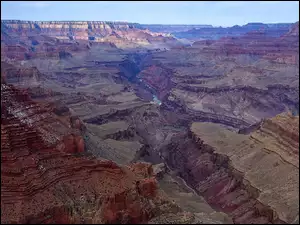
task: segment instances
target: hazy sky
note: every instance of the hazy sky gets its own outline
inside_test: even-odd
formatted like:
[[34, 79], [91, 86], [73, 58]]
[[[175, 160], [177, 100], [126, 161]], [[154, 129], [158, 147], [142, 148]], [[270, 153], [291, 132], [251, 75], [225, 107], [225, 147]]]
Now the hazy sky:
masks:
[[58, 2], [44, 1], [23, 1], [9, 2], [1, 1], [1, 19], [40, 20], [69, 20], [122, 21], [153, 24], [210, 24], [216, 26], [222, 26], [243, 25], [249, 22], [262, 22], [267, 23], [290, 22], [295, 22], [299, 20], [299, 1], [236, 1], [238, 2], [228, 1], [224, 2], [218, 1], [210, 1], [194, 2], [184, 1], [180, 2], [148, 1], [132, 2], [134, 1], [120, 2], [117, 1], [113, 2], [104, 1], [92, 2], [87, 1], [77, 2], [66, 2], [62, 1]]

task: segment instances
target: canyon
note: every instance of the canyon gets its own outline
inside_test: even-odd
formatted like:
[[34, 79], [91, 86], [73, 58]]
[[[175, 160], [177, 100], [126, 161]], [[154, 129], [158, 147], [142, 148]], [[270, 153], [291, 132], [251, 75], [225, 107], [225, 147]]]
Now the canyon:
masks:
[[[198, 39], [188, 45], [182, 43], [172, 32], [187, 32], [188, 26], [146, 25], [133, 23], [90, 21], [66, 22], [54, 21], [50, 22], [1, 20], [1, 223], [189, 223], [230, 224], [234, 223], [283, 224], [299, 224], [299, 23], [271, 25], [247, 24], [237, 36], [231, 37], [215, 30], [202, 40]], [[199, 25], [196, 29], [215, 29]]]

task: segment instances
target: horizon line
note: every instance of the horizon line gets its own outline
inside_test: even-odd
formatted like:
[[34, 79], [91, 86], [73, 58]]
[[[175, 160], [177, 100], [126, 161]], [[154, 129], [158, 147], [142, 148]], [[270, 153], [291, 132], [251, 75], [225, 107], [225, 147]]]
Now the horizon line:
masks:
[[1, 19], [1, 22], [9, 21], [32, 22], [104, 22], [115, 23], [113, 22], [120, 23], [134, 24], [145, 25], [155, 25], [174, 26], [181, 26], [185, 25], [194, 26], [205, 26], [220, 27], [224, 27], [243, 26], [249, 24], [253, 24], [257, 23], [264, 24], [293, 24], [299, 22], [299, 20], [294, 22], [272, 22], [268, 23], [258, 22], [250, 22], [246, 23], [243, 25], [237, 25], [237, 24], [230, 26], [221, 25], [203, 24], [168, 24], [146, 23], [130, 22], [126, 21], [122, 21], [114, 20], [116, 21], [109, 20], [105, 21], [107, 20], [35, 20], [15, 19]]

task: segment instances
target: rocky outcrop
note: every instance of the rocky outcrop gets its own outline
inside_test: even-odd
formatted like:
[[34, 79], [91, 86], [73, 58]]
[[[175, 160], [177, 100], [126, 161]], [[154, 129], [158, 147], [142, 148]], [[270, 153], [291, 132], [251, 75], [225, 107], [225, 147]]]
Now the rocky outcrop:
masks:
[[[31, 101], [27, 93], [20, 91], [7, 84], [1, 84], [1, 223], [143, 223], [154, 217], [165, 213], [174, 206], [161, 196], [150, 165], [141, 163], [121, 167], [111, 161], [101, 160], [85, 155], [77, 156], [73, 154], [84, 154], [84, 143], [79, 131], [72, 124], [73, 130], [68, 121], [56, 116], [48, 110]], [[76, 117], [70, 121], [76, 124]], [[175, 207], [178, 213], [180, 209]]]
[[237, 134], [212, 123], [194, 123], [189, 134], [191, 140], [186, 136], [177, 135], [172, 138], [172, 141], [161, 153], [169, 166], [177, 171], [180, 176], [200, 194], [214, 207], [232, 216], [235, 223], [291, 223], [297, 219], [299, 207], [299, 195], [298, 191], [299, 183], [299, 118], [288, 114], [281, 114], [272, 119], [263, 121], [261, 127], [248, 135]]

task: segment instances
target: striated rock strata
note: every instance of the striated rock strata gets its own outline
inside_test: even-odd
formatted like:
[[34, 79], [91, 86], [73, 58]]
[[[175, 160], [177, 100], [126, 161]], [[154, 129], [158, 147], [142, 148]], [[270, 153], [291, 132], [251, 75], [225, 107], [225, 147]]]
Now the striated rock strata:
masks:
[[299, 212], [299, 118], [288, 114], [281, 114], [271, 119], [265, 120], [248, 135], [239, 134], [230, 131], [216, 124], [208, 123], [193, 123], [190, 130], [189, 137], [193, 140], [179, 134], [173, 137], [171, 143], [162, 150], [162, 154], [169, 166], [177, 171], [180, 176], [200, 194], [214, 207], [230, 215], [235, 223], [296, 223]]
[[51, 21], [47, 22], [35, 21], [1, 20], [1, 57], [4, 58], [20, 60], [28, 60], [34, 58], [48, 57], [65, 58], [72, 57], [72, 53], [87, 51], [95, 45], [106, 45], [113, 48], [117, 46], [121, 48], [127, 48], [145, 46], [151, 47], [164, 46], [174, 46], [180, 44], [177, 40], [171, 36], [166, 34], [152, 32], [140, 29], [137, 24], [123, 22], [87, 21]]
[[84, 152], [84, 143], [76, 126], [76, 118], [69, 120], [55, 115], [46, 108], [39, 105], [30, 100], [27, 93], [16, 89], [2, 82], [1, 87], [1, 223], [142, 223], [165, 212], [179, 212], [180, 210], [177, 206], [169, 202], [161, 195], [149, 164], [141, 163], [121, 167], [111, 161], [101, 160], [85, 155], [76, 155]]
[[285, 111], [289, 110], [297, 114], [299, 110], [299, 25], [295, 22], [289, 31], [279, 37], [269, 37], [264, 30], [250, 32], [242, 36], [222, 38], [216, 41], [210, 40], [195, 42], [192, 46], [188, 47], [173, 48], [168, 51], [154, 52], [145, 60], [144, 67], [138, 75], [144, 85], [152, 88], [161, 99], [163, 108], [175, 111], [193, 121], [202, 121], [219, 123], [239, 129], [245, 128], [260, 121], [264, 118], [270, 118]]

